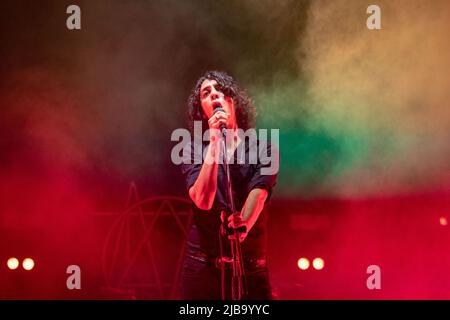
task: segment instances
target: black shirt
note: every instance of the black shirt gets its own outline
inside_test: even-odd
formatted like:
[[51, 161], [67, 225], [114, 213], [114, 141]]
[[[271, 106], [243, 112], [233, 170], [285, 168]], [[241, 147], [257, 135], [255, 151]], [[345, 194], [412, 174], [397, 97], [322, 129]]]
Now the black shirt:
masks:
[[[269, 143], [261, 143], [257, 139], [256, 146], [245, 140], [245, 163], [238, 163], [238, 148], [234, 151], [234, 163], [229, 165], [236, 211], [240, 212], [251, 190], [261, 188], [268, 190], [267, 204], [271, 196], [272, 190], [276, 183], [277, 174], [261, 174], [262, 168], [271, 166], [271, 154], [276, 152]], [[226, 173], [223, 164], [219, 164], [216, 196], [211, 210], [205, 211], [200, 209], [192, 202], [194, 215], [193, 224], [188, 239], [188, 245], [212, 257], [219, 256], [219, 232], [221, 223], [220, 216], [221, 211], [227, 209], [226, 190]], [[266, 234], [267, 214], [264, 208], [242, 245], [242, 251], [246, 257], [260, 257], [266, 255]], [[189, 190], [198, 178], [203, 163], [202, 156], [209, 142], [203, 142], [201, 147], [195, 148], [193, 143], [189, 144], [185, 150], [190, 150], [182, 165], [182, 171], [185, 176], [187, 190]], [[254, 152], [257, 149], [256, 161], [250, 162], [250, 152]], [[278, 163], [278, 152], [275, 158]], [[242, 160], [242, 153], [239, 156]]]

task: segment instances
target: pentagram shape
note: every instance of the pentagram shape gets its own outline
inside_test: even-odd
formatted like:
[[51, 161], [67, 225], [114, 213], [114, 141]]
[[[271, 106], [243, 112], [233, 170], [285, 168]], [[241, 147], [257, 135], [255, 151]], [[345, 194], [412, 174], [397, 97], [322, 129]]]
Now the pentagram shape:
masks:
[[192, 209], [190, 201], [181, 197], [165, 196], [154, 197], [139, 201], [134, 184], [132, 186], [137, 202], [129, 206], [126, 210], [118, 215], [107, 235], [103, 251], [102, 262], [104, 277], [108, 287], [126, 290], [132, 290], [138, 298], [153, 299], [176, 299], [177, 295], [185, 242], [192, 218]]

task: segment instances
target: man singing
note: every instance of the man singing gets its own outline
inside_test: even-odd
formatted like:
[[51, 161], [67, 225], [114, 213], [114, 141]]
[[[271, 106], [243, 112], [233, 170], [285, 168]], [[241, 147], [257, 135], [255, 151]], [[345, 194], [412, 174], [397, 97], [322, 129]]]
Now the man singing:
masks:
[[[262, 158], [279, 160], [269, 143], [257, 140], [247, 142], [245, 137], [237, 133], [239, 129], [246, 130], [254, 128], [255, 109], [251, 101], [233, 78], [224, 72], [208, 71], [197, 82], [188, 100], [189, 127], [194, 128], [194, 120], [202, 123], [203, 134], [206, 130], [209, 141], [201, 141], [195, 148], [195, 142], [190, 143], [187, 161], [183, 161], [182, 170], [185, 176], [188, 194], [193, 204], [194, 218], [188, 237], [182, 276], [181, 299], [230, 299], [231, 271], [229, 239], [234, 234], [238, 235], [243, 257], [245, 291], [243, 299], [272, 299], [267, 262], [266, 241], [266, 224], [267, 218], [264, 208], [276, 183], [277, 173], [267, 174], [263, 169], [274, 165]], [[221, 217], [221, 213], [229, 208], [227, 200], [227, 178], [223, 159], [226, 155], [229, 165], [235, 212]], [[225, 234], [220, 232], [223, 218], [229, 233]], [[220, 131], [225, 127], [227, 133], [225, 138]], [[226, 142], [226, 152], [222, 149], [224, 138]], [[246, 230], [237, 234], [233, 230]]]

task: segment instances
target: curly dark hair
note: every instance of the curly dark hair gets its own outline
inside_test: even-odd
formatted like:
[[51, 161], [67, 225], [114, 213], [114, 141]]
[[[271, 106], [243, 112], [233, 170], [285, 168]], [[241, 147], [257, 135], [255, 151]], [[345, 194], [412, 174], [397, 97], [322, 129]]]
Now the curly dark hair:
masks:
[[200, 99], [200, 89], [204, 80], [216, 80], [220, 87], [220, 90], [227, 96], [233, 99], [235, 110], [237, 124], [238, 128], [245, 130], [253, 128], [255, 124], [256, 110], [246, 92], [240, 89], [238, 83], [231, 76], [224, 72], [220, 71], [207, 71], [204, 75], [199, 78], [188, 99], [188, 110], [189, 126], [192, 132], [194, 121], [202, 121], [202, 126], [203, 132], [209, 128], [207, 120], [204, 119]]

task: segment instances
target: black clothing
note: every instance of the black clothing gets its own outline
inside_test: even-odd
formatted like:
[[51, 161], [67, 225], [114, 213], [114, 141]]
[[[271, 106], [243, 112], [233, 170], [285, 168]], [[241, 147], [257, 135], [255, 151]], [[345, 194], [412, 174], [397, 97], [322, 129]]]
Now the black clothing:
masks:
[[[217, 279], [220, 275], [220, 270], [213, 265], [216, 258], [220, 256], [219, 233], [221, 224], [220, 213], [227, 208], [226, 191], [226, 173], [223, 164], [219, 164], [216, 196], [211, 210], [206, 211], [199, 209], [193, 202], [193, 224], [188, 237], [185, 261], [183, 272], [184, 291], [185, 298], [193, 297], [197, 287], [202, 286], [212, 286], [217, 289]], [[267, 175], [261, 174], [261, 168], [271, 166], [270, 159], [272, 151], [270, 144], [261, 143], [257, 141], [252, 145], [247, 141], [243, 141], [245, 147], [244, 158], [238, 152], [239, 146], [234, 153], [234, 163], [229, 165], [236, 211], [240, 212], [251, 190], [261, 188], [268, 190], [268, 196], [266, 203], [270, 198], [272, 190], [276, 183], [277, 174]], [[260, 294], [260, 298], [268, 298], [266, 293], [270, 289], [266, 261], [266, 227], [267, 217], [266, 212], [264, 208], [255, 224], [248, 234], [241, 246], [245, 262], [246, 273], [257, 275], [257, 279], [263, 280], [259, 289], [252, 292]], [[194, 184], [198, 177], [203, 163], [202, 156], [210, 143], [204, 142], [195, 149], [193, 142], [186, 148], [190, 153], [182, 166], [182, 171], [185, 175], [187, 191]], [[248, 275], [249, 287], [256, 288], [252, 284], [255, 278]], [[251, 158], [251, 152], [257, 152], [257, 157], [253, 157], [256, 163], [249, 163]], [[220, 291], [215, 295], [211, 296], [211, 299], [220, 298]], [[222, 242], [228, 246], [228, 241], [224, 238]], [[226, 246], [224, 253], [229, 256]], [[245, 163], [238, 161], [245, 159]], [[199, 273], [204, 268], [204, 272]], [[211, 268], [207, 268], [208, 264]]]
[[[217, 258], [208, 257], [199, 250], [192, 246], [188, 246], [183, 266], [182, 275], [181, 298], [185, 300], [218, 300], [222, 299], [222, 289], [221, 270]], [[244, 256], [244, 265], [247, 294], [243, 296], [243, 299], [250, 300], [271, 300], [273, 297], [268, 273], [267, 260], [263, 257], [256, 259], [251, 259]], [[230, 282], [231, 276], [231, 266], [227, 263], [225, 271], [225, 296], [227, 300], [232, 299]], [[197, 229], [194, 224], [193, 230]]]
[[[266, 203], [271, 196], [272, 190], [276, 182], [276, 174], [272, 175], [261, 175], [261, 167], [269, 167], [270, 163], [265, 164], [261, 163], [261, 157], [271, 158], [271, 146], [267, 144], [267, 149], [261, 144], [257, 142], [258, 149], [255, 146], [245, 142], [245, 164], [239, 164], [238, 159], [237, 148], [234, 154], [234, 164], [229, 165], [235, 205], [235, 209], [240, 212], [245, 202], [250, 191], [256, 188], [263, 188], [267, 190], [269, 194]], [[217, 191], [212, 209], [208, 211], [201, 210], [193, 203], [194, 219], [194, 224], [197, 226], [199, 234], [199, 243], [194, 243], [200, 246], [205, 253], [212, 256], [217, 256], [219, 253], [218, 232], [221, 223], [220, 218], [220, 212], [227, 209], [226, 194], [226, 175], [223, 163], [219, 164], [218, 173]], [[252, 255], [265, 255], [266, 217], [266, 210], [263, 210], [255, 224], [242, 245], [243, 252]], [[202, 143], [202, 147], [195, 150], [192, 143], [190, 147], [191, 151], [190, 159], [192, 164], [182, 164], [182, 172], [185, 174], [187, 191], [194, 184], [200, 172], [203, 161], [199, 161], [203, 154], [204, 150], [210, 143]], [[249, 153], [252, 151], [258, 151], [257, 164], [250, 164], [248, 159], [250, 158]]]

